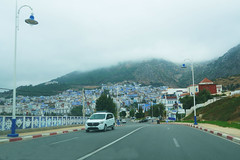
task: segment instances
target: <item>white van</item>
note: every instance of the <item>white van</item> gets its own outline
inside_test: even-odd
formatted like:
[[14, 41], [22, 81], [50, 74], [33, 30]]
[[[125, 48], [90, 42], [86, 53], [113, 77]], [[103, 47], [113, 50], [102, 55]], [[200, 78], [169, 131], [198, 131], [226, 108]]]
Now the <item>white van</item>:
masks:
[[91, 130], [101, 130], [106, 131], [108, 127], [109, 129], [110, 127], [113, 131], [114, 130], [115, 124], [115, 118], [113, 114], [109, 112], [100, 112], [92, 114], [88, 120], [87, 120], [85, 124], [85, 128], [86, 132], [89, 132]]

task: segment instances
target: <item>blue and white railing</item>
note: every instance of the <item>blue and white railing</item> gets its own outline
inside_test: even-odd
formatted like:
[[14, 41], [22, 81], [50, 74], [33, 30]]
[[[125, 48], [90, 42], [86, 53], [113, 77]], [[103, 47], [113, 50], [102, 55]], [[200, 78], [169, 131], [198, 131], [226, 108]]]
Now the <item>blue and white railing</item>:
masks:
[[[37, 128], [50, 127], [61, 126], [76, 125], [85, 124], [85, 122], [87, 119], [87, 117], [84, 118], [79, 116], [17, 116], [16, 119], [16, 129], [24, 129]], [[11, 130], [12, 121], [12, 117], [10, 116], [0, 116], [0, 131]]]

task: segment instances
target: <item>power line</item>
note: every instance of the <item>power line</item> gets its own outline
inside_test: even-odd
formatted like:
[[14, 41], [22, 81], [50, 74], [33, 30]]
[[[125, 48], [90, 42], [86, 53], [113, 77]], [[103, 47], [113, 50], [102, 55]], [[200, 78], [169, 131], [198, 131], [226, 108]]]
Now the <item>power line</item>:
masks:
[[4, 88], [0, 88], [2, 90], [14, 90], [12, 89]]

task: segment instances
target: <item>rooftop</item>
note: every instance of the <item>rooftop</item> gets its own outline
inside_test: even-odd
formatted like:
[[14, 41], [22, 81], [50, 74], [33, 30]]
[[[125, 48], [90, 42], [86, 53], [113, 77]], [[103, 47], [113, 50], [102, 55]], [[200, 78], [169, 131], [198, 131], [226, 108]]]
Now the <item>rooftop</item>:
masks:
[[210, 80], [206, 78], [205, 78], [198, 84], [212, 84], [214, 83]]

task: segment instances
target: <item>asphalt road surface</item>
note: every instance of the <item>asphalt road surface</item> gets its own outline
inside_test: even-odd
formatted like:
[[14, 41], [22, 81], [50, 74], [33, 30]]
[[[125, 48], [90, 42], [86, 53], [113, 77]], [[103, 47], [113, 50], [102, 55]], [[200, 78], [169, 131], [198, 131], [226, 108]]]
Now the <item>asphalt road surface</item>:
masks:
[[81, 160], [85, 159], [90, 160], [116, 160], [114, 159], [122, 160], [148, 160], [152, 159], [173, 160], [240, 160], [240, 145], [213, 135], [199, 130], [197, 129], [181, 125], [175, 125], [165, 124], [155, 125], [147, 123], [138, 124], [129, 122], [123, 126], [116, 127], [114, 131], [109, 129], [107, 132], [91, 132], [87, 133], [84, 131], [75, 132], [23, 141], [14, 142], [10, 143], [0, 144], [0, 160], [77, 160]]

